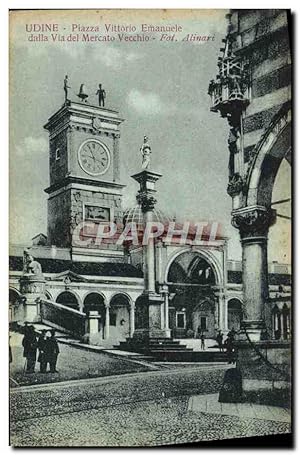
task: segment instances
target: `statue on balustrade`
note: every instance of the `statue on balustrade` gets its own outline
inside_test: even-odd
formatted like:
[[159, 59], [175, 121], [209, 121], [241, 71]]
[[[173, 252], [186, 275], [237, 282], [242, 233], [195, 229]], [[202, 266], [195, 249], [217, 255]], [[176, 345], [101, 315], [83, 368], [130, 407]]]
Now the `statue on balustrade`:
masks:
[[33, 257], [28, 250], [24, 250], [23, 257], [23, 270], [24, 274], [28, 274], [37, 276], [38, 277], [43, 277], [42, 269], [40, 263], [33, 258]]

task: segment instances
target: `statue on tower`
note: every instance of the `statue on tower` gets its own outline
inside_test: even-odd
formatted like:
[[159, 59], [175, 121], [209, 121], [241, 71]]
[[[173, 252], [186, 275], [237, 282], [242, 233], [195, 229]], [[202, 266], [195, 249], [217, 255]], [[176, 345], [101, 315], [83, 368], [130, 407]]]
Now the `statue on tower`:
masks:
[[97, 96], [98, 94], [98, 99], [99, 105], [101, 108], [101, 105], [105, 106], [106, 91], [103, 89], [102, 88], [102, 84], [99, 84], [99, 87], [96, 93]]
[[64, 82], [64, 88], [65, 98], [65, 102], [69, 101], [68, 100], [68, 89], [72, 88], [67, 84], [69, 83], [68, 79], [68, 75], [65, 75]]
[[142, 155], [142, 169], [146, 169], [149, 167], [150, 163], [151, 148], [148, 141], [149, 140], [147, 136], [144, 136], [144, 141], [141, 147], [140, 151]]
[[82, 83], [80, 86], [79, 92], [77, 96], [80, 98], [81, 102], [87, 102], [87, 99], [89, 95], [86, 93], [86, 89], [84, 84]]

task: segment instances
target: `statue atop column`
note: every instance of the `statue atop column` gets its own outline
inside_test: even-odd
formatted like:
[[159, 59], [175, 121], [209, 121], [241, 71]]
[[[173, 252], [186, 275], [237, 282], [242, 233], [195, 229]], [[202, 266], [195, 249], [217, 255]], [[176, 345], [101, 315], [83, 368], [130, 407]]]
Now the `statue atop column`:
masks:
[[142, 145], [140, 151], [142, 155], [142, 169], [146, 169], [149, 167], [150, 163], [151, 148], [148, 141], [149, 140], [147, 136], [144, 136], [144, 140]]
[[64, 88], [65, 98], [65, 102], [69, 101], [68, 100], [68, 89], [72, 88], [67, 84], [69, 84], [68, 77], [68, 75], [65, 75], [64, 82]]
[[102, 84], [99, 84], [99, 87], [96, 93], [97, 96], [98, 94], [98, 99], [99, 105], [101, 108], [101, 104], [104, 108], [105, 104], [106, 92], [103, 88], [102, 90]]

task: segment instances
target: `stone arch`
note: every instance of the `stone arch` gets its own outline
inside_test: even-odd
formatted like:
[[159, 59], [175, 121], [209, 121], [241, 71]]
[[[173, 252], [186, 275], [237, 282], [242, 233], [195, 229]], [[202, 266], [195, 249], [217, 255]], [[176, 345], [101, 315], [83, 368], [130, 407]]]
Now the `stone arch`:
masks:
[[49, 291], [45, 291], [45, 296], [47, 300], [49, 300], [53, 301], [53, 297]]
[[123, 291], [118, 291], [111, 295], [109, 304], [111, 305], [112, 304], [114, 299], [120, 296], [125, 297], [123, 298], [127, 299], [128, 304], [130, 305], [133, 301], [130, 295], [127, 293]]
[[228, 320], [227, 322], [229, 330], [234, 329], [235, 331], [239, 331], [240, 329], [240, 325], [242, 321], [244, 315], [243, 312], [243, 304], [242, 302], [239, 298], [235, 297], [231, 297], [227, 302], [227, 308]]
[[56, 299], [56, 303], [59, 303], [63, 305], [74, 309], [79, 310], [80, 307], [79, 298], [73, 291], [63, 291], [58, 295]]
[[91, 291], [93, 292], [88, 292], [85, 296], [83, 300], [83, 312], [87, 313], [90, 311], [97, 311], [101, 314], [105, 314], [106, 299], [104, 295], [101, 292], [97, 291]]
[[210, 252], [201, 250], [196, 248], [192, 250], [189, 248], [184, 248], [179, 251], [177, 251], [171, 255], [169, 259], [165, 270], [164, 279], [165, 283], [169, 282], [168, 281], [168, 276], [170, 268], [176, 259], [183, 254], [188, 252], [192, 253], [197, 254], [201, 257], [208, 262], [212, 269], [215, 277], [216, 285], [221, 285], [224, 279], [222, 269], [219, 263], [215, 257]]
[[255, 158], [250, 167], [246, 183], [247, 196], [246, 201], [246, 206], [263, 206], [269, 208], [271, 204], [273, 188], [276, 176], [282, 160], [285, 159], [291, 164], [291, 110], [289, 106], [283, 106], [276, 115], [260, 141], [257, 145], [255, 151]]
[[11, 287], [9, 289], [9, 304], [12, 305], [18, 304], [21, 297], [21, 293], [16, 289]]
[[215, 309], [215, 305], [216, 305], [214, 301], [209, 298], [205, 298], [202, 300], [195, 306], [194, 311], [201, 310], [199, 309], [204, 309], [209, 310], [213, 312]]
[[121, 340], [125, 340], [130, 334], [130, 325], [131, 297], [126, 293], [122, 291], [117, 292], [111, 297], [109, 305], [110, 334], [110, 338]]
[[191, 317], [191, 322], [193, 331], [196, 337], [198, 337], [203, 333], [206, 337], [211, 338], [213, 337], [215, 333], [216, 318], [215, 311], [216, 307], [216, 303], [213, 299], [205, 297], [198, 302], [193, 309]]
[[22, 294], [16, 289], [12, 287], [9, 287], [9, 322], [13, 322], [24, 319], [23, 307], [22, 303], [24, 303], [25, 296], [22, 300]]

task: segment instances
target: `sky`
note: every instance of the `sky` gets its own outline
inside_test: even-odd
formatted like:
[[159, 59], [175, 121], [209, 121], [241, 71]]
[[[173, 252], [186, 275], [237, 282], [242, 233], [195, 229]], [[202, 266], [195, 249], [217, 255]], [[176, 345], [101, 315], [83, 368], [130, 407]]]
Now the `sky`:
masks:
[[[49, 118], [64, 103], [63, 78], [68, 73], [71, 89], [71, 98], [75, 101], [81, 83], [85, 83], [92, 105], [97, 103], [95, 92], [100, 82], [107, 92], [106, 107], [118, 110], [124, 121], [121, 128], [121, 181], [128, 186], [124, 192], [123, 205], [125, 209], [136, 205], [135, 196], [138, 185], [129, 177], [141, 169], [140, 149], [144, 135], [148, 136], [152, 150], [151, 168], [163, 175], [157, 186], [158, 207], [172, 217], [176, 215], [180, 220], [203, 221], [218, 221], [223, 227], [223, 234], [229, 237], [229, 258], [241, 259], [241, 249], [238, 232], [230, 223], [231, 199], [226, 192], [228, 180], [228, 157], [227, 138], [229, 130], [228, 123], [217, 114], [210, 112], [210, 99], [207, 93], [209, 81], [216, 76], [217, 57], [226, 31], [225, 10], [171, 11], [166, 12], [145, 10], [141, 12], [101, 11], [79, 11], [17, 12], [11, 17], [10, 32], [10, 239], [12, 243], [30, 244], [30, 239], [38, 233], [47, 231], [47, 196], [43, 190], [49, 185], [48, 162], [48, 133], [42, 128]], [[148, 42], [98, 42], [72, 42], [52, 41], [48, 32], [49, 42], [32, 42], [28, 39], [32, 33], [26, 31], [25, 24], [58, 23], [60, 35], [68, 36], [72, 30], [72, 25], [99, 26], [101, 30], [96, 35], [106, 36], [104, 24], [136, 26], [138, 34], [142, 24], [164, 25], [173, 24], [181, 25], [183, 31], [175, 35], [176, 41], [160, 41], [161, 33], [155, 33], [155, 40]], [[269, 245], [269, 260], [288, 262], [289, 222], [281, 219], [271, 230]], [[290, 196], [287, 180], [290, 170], [284, 163], [279, 172], [273, 195], [282, 200], [282, 194]], [[215, 37], [207, 41], [181, 41], [190, 34]], [[287, 208], [283, 207], [280, 213], [287, 214]], [[117, 38], [117, 32], [109, 35]], [[278, 243], [278, 235], [282, 241]]]

